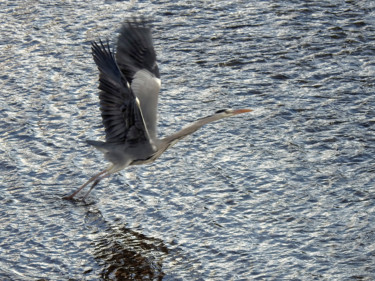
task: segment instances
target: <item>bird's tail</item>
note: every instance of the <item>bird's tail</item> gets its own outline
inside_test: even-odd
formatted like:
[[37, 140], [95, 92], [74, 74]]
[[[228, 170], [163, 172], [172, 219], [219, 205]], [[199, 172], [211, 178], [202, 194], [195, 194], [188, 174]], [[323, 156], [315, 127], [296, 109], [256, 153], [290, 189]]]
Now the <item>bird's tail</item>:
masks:
[[104, 153], [104, 157], [113, 164], [113, 165], [108, 168], [107, 171], [109, 173], [114, 173], [125, 168], [125, 167], [129, 166], [132, 161], [131, 158], [127, 157], [124, 153], [122, 145], [105, 142], [89, 140], [85, 141], [94, 147]]
[[86, 140], [86, 141], [88, 144], [93, 146], [102, 152], [105, 153], [109, 152], [111, 147], [112, 147], [112, 144], [111, 144], [104, 142], [100, 141]]

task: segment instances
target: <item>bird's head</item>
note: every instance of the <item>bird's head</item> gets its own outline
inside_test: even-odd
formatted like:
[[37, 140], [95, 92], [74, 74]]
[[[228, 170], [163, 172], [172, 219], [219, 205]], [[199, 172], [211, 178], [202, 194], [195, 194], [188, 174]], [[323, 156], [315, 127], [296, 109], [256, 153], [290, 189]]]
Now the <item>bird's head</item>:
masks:
[[215, 115], [219, 115], [223, 117], [229, 117], [235, 115], [244, 113], [254, 111], [250, 109], [222, 109], [215, 112]]

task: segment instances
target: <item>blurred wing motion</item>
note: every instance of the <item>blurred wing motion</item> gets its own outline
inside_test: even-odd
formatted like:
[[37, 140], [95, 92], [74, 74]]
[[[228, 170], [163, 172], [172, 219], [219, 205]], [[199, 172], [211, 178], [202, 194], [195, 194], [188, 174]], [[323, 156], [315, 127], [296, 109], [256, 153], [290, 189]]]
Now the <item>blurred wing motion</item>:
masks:
[[[113, 54], [108, 45], [106, 47], [100, 40], [100, 45], [94, 42], [92, 44], [92, 51], [94, 60], [98, 67], [99, 71], [99, 88], [101, 91], [99, 95], [101, 113], [106, 133], [106, 142], [119, 144], [145, 142], [149, 141], [148, 131], [143, 119], [141, 110], [137, 99], [129, 85], [126, 79], [121, 72], [117, 65]], [[89, 141], [89, 143], [97, 146], [99, 142]]]
[[116, 61], [121, 71], [131, 86], [132, 90], [139, 100], [145, 123], [151, 138], [155, 140], [157, 133], [157, 112], [158, 96], [161, 84], [159, 70], [156, 61], [156, 54], [153, 45], [150, 27], [143, 18], [139, 21], [125, 22], [120, 31], [117, 44]]

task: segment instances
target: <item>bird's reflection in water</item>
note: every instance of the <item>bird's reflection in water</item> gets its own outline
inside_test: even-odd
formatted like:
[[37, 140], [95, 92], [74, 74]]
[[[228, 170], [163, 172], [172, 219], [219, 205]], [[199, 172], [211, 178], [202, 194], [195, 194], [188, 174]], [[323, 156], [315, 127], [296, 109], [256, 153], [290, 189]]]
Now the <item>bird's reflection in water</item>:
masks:
[[103, 280], [162, 280], [164, 275], [162, 268], [162, 261], [168, 253], [168, 249], [164, 244], [162, 240], [151, 238], [139, 233], [124, 227], [120, 227], [115, 229], [111, 229], [104, 235], [98, 237], [94, 243], [94, 256], [103, 267], [100, 278]]

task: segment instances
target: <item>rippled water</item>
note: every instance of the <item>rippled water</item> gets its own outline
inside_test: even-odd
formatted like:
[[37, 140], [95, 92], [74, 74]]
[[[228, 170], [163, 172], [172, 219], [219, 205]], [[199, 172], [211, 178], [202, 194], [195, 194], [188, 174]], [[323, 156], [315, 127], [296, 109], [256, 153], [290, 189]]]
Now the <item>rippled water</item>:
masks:
[[[375, 139], [374, 135], [375, 123], [375, 1], [290, 1], [131, 1], [8, 1], [0, 3], [1, 122], [0, 127], [0, 280], [375, 280]], [[166, 153], [153, 165], [132, 167], [102, 182], [92, 193], [85, 203], [60, 200], [107, 164], [100, 153], [85, 144], [86, 139], [103, 139], [97, 94], [97, 71], [90, 54], [90, 41], [100, 38], [114, 40], [123, 18], [138, 14], [154, 17], [154, 36], [162, 77], [159, 126], [161, 135], [171, 133], [192, 121], [222, 108], [251, 107], [255, 112], [208, 125]]]

